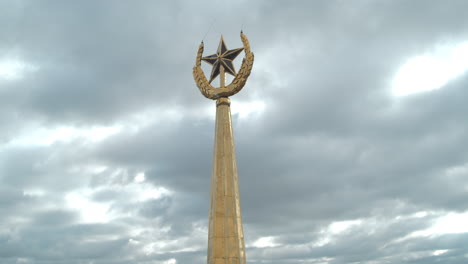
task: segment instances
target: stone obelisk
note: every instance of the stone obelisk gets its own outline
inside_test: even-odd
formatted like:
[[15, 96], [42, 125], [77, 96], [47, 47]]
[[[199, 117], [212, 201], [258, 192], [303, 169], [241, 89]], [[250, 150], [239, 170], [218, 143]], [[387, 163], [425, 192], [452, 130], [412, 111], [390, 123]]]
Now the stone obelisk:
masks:
[[[228, 50], [222, 37], [216, 54], [202, 57], [203, 43], [200, 45], [193, 73], [196, 83], [203, 95], [210, 99], [216, 100], [216, 119], [215, 132], [214, 155], [211, 189], [211, 202], [209, 216], [209, 226], [207, 264], [246, 264], [244, 239], [241, 212], [235, 149], [230, 108], [230, 101], [228, 97], [240, 91], [243, 87], [251, 71], [254, 58], [247, 39], [241, 31], [241, 38], [245, 48]], [[246, 56], [238, 73], [236, 74], [232, 61], [244, 49]], [[209, 82], [207, 80], [201, 68], [201, 60], [213, 65]], [[225, 72], [234, 76], [232, 83], [226, 86], [225, 81]], [[215, 88], [210, 84], [218, 75], [220, 79], [220, 88]]]

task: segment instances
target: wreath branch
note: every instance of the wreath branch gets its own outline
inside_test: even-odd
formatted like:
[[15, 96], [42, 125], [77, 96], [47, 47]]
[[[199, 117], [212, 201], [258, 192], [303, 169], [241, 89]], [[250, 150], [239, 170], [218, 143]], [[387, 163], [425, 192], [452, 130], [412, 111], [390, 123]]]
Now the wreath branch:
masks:
[[243, 43], [245, 53], [245, 57], [242, 62], [241, 68], [233, 80], [228, 86], [224, 87], [216, 88], [211, 85], [208, 81], [204, 73], [201, 68], [201, 60], [204, 48], [203, 42], [200, 44], [197, 55], [195, 65], [193, 69], [193, 76], [196, 83], [200, 91], [206, 98], [216, 100], [222, 97], [228, 97], [234, 95], [240, 91], [244, 86], [251, 72], [253, 65], [254, 58], [254, 54], [250, 50], [250, 45], [246, 36], [241, 32], [240, 36]]

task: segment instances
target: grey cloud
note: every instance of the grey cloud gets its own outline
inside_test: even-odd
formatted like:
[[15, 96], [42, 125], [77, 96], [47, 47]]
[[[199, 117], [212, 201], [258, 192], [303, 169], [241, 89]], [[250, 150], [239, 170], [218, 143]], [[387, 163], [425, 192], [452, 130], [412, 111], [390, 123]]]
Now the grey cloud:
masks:
[[[131, 4], [105, 2], [36, 2], [0, 3], [0, 14], [0, 57], [16, 56], [38, 67], [18, 81], [0, 81], [0, 143], [0, 213], [8, 216], [0, 220], [0, 259], [2, 263], [16, 263], [21, 258], [28, 263], [159, 263], [174, 258], [180, 263], [205, 261], [206, 234], [214, 125], [214, 121], [202, 113], [202, 108], [215, 106], [200, 95], [192, 80], [191, 72], [198, 43], [204, 37], [206, 55], [216, 50], [221, 30], [230, 47], [241, 45], [237, 35], [241, 27], [249, 38], [256, 60], [250, 80], [244, 90], [231, 100], [239, 102], [264, 101], [266, 108], [254, 118], [233, 115], [246, 241], [249, 246], [260, 237], [273, 236], [280, 245], [272, 248], [248, 248], [248, 263], [311, 263], [321, 260], [328, 263], [466, 263], [466, 233], [413, 238], [388, 244], [414, 232], [429, 227], [436, 218], [450, 212], [465, 212], [467, 208], [465, 171], [454, 174], [447, 171], [467, 165], [465, 107], [467, 74], [460, 76], [438, 90], [397, 98], [390, 95], [390, 82], [397, 69], [410, 57], [429, 53], [437, 44], [466, 42], [468, 21], [463, 13], [467, 4], [463, 1], [437, 2], [417, 1], [368, 2], [270, 2], [142, 2]], [[128, 117], [149, 109], [155, 110], [148, 125], [132, 131], [126, 128], [102, 141], [91, 142], [84, 138], [42, 146], [19, 146], [12, 144], [19, 133], [34, 133], [37, 127], [75, 126], [84, 129], [94, 125], [124, 124]], [[110, 204], [110, 211], [119, 217], [102, 224], [81, 224], [79, 211], [64, 207], [66, 193], [85, 189], [90, 191], [89, 201]], [[136, 203], [125, 190], [132, 185], [136, 173], [145, 172], [146, 185], [170, 189], [171, 195]], [[361, 219], [363, 224], [335, 236], [330, 243], [319, 247], [309, 244], [329, 233], [323, 231], [331, 222]], [[181, 117], [173, 120], [160, 118], [167, 109], [177, 111]], [[422, 210], [437, 213], [423, 218], [404, 218]], [[147, 255], [142, 249], [151, 243], [160, 243]], [[43, 190], [43, 196], [26, 194], [32, 190]], [[431, 251], [449, 249], [445, 254], [433, 255]], [[89, 166], [103, 167], [98, 171], [87, 170]]]

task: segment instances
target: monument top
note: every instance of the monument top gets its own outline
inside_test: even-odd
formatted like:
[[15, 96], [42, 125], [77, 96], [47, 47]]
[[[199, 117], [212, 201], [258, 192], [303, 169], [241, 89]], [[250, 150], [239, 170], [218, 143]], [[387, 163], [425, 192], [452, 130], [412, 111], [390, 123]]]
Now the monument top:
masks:
[[[240, 35], [243, 43], [243, 48], [228, 50], [223, 38], [221, 38], [217, 53], [206, 57], [202, 57], [204, 46], [203, 42], [200, 44], [197, 55], [195, 65], [193, 69], [193, 75], [197, 86], [203, 95], [209, 99], [217, 100], [222, 97], [229, 97], [239, 92], [244, 86], [253, 66], [254, 55], [250, 50], [250, 45], [246, 36], [241, 31]], [[243, 51], [245, 52], [245, 57], [238, 73], [236, 74], [232, 61]], [[209, 82], [201, 68], [201, 62], [202, 60], [214, 66], [213, 67]], [[224, 76], [226, 72], [234, 76], [234, 78], [230, 84], [226, 86]], [[211, 82], [219, 75], [220, 77], [220, 87], [216, 88], [211, 85]]]
[[221, 37], [220, 42], [218, 48], [217, 53], [212, 55], [207, 56], [202, 58], [202, 60], [212, 65], [213, 65], [209, 83], [211, 83], [220, 73], [224, 69], [225, 71], [233, 76], [237, 75], [236, 74], [233, 63], [233, 61], [245, 48], [239, 48], [231, 50], [228, 50], [226, 45], [222, 36]]

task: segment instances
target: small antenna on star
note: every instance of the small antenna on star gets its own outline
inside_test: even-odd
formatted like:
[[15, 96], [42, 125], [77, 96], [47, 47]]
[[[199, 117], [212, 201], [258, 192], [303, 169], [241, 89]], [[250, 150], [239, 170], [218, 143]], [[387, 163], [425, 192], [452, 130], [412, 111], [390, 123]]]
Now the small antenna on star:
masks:
[[241, 33], [243, 33], [243, 25], [245, 20], [245, 16], [242, 17], [241, 29]]
[[213, 25], [216, 20], [216, 18], [214, 18], [211, 23], [209, 27], [202, 40], [202, 44], [203, 42], [203, 41], [207, 35], [210, 31]]

